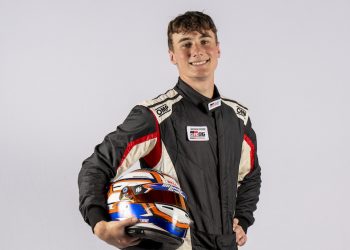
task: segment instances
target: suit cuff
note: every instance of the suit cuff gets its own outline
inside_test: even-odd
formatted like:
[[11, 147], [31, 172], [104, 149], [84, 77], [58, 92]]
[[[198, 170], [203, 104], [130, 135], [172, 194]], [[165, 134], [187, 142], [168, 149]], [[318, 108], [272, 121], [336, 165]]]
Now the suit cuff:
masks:
[[93, 232], [94, 232], [94, 228], [96, 224], [100, 221], [111, 221], [107, 212], [104, 208], [97, 206], [93, 206], [89, 208], [88, 211], [87, 215], [89, 224], [91, 227]]
[[245, 218], [241, 217], [235, 217], [239, 220], [238, 225], [239, 225], [241, 226], [245, 233], [247, 233], [247, 230], [249, 226], [249, 223]]

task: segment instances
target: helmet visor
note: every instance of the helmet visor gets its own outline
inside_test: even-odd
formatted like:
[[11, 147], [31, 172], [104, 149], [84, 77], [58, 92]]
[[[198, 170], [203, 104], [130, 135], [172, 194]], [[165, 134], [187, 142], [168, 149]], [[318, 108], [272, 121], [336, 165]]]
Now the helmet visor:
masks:
[[174, 186], [167, 184], [141, 184], [143, 185], [131, 186], [125, 187], [122, 191], [120, 195], [120, 200], [129, 199], [136, 203], [159, 203], [171, 205], [176, 206], [186, 211], [187, 211], [185, 203], [185, 199], [186, 197], [184, 193], [178, 188]]

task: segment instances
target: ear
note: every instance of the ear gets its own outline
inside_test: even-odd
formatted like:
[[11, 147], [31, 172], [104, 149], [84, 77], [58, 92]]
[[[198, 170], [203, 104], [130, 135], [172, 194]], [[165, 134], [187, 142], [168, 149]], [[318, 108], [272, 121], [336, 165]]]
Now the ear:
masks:
[[173, 51], [169, 50], [168, 49], [169, 58], [172, 64], [176, 65], [177, 63], [175, 55]]
[[221, 43], [217, 42], [218, 56], [219, 59], [221, 54], [220, 44]]

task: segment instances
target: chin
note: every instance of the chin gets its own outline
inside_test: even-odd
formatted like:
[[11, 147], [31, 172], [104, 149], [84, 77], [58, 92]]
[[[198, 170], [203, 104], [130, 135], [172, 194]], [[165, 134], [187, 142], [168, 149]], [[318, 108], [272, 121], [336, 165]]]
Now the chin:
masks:
[[197, 75], [190, 78], [193, 79], [197, 81], [205, 81], [209, 79], [209, 76], [207, 75]]

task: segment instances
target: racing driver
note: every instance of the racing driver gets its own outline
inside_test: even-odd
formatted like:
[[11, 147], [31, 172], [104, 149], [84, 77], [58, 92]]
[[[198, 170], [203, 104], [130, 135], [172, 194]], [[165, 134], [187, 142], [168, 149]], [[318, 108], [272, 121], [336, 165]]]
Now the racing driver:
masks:
[[247, 240], [247, 230], [254, 222], [253, 216], [259, 197], [261, 181], [260, 167], [258, 162], [256, 138], [247, 108], [236, 101], [222, 97], [215, 84], [214, 75], [220, 55], [220, 50], [216, 27], [210, 16], [201, 12], [189, 11], [173, 19], [168, 26], [168, 44], [170, 61], [177, 67], [179, 75], [177, 84], [171, 89], [155, 98], [135, 106], [126, 119], [116, 130], [105, 137], [103, 142], [96, 146], [93, 154], [83, 162], [78, 181], [80, 194], [80, 210], [85, 221], [92, 227], [94, 234], [106, 242], [119, 248], [136, 249], [156, 249], [151, 244], [126, 234], [125, 227], [138, 223], [136, 218], [119, 221], [110, 221], [107, 211], [106, 198], [107, 188], [111, 180], [119, 177], [137, 161], [140, 161], [141, 168], [150, 168], [158, 170], [175, 178], [188, 197], [187, 205], [192, 223], [183, 245], [178, 249], [234, 249], [245, 244]]

